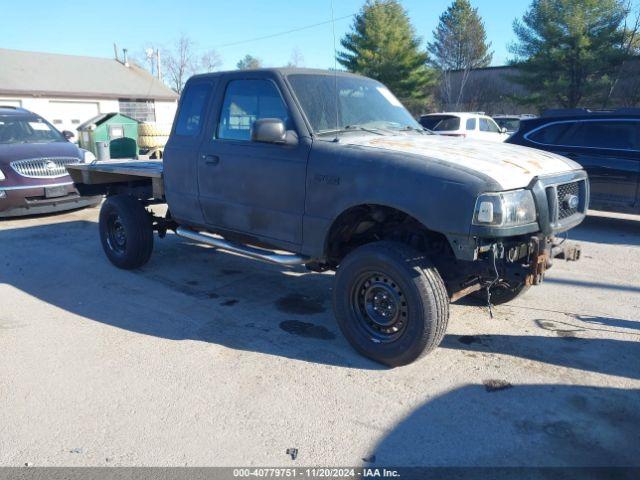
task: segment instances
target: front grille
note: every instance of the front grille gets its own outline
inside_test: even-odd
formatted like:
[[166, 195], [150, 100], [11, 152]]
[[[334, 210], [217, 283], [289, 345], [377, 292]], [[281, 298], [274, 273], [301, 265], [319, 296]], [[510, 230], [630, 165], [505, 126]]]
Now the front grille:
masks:
[[61, 177], [67, 175], [66, 166], [80, 162], [79, 158], [69, 157], [54, 157], [48, 158], [44, 158], [28, 159], [11, 162], [11, 167], [21, 176], [32, 178], [52, 178]]
[[[556, 189], [558, 206], [558, 220], [562, 220], [575, 214], [579, 211], [580, 199], [580, 182], [572, 182], [566, 184], [558, 185]], [[578, 204], [571, 207], [570, 202], [572, 198], [577, 198]]]

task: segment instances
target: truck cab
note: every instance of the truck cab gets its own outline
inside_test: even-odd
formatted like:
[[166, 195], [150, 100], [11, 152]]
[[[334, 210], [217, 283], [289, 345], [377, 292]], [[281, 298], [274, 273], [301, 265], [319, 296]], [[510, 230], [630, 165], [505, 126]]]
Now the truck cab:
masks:
[[[434, 135], [420, 126], [387, 87], [374, 80], [349, 73], [302, 69], [263, 69], [192, 76], [184, 89], [162, 163], [108, 162], [68, 167], [80, 192], [107, 195], [100, 217], [100, 235], [105, 254], [117, 267], [135, 269], [150, 260], [155, 230], [162, 238], [167, 232], [256, 259], [287, 266], [302, 265], [313, 271], [335, 270], [334, 309], [340, 329], [357, 351], [390, 366], [405, 365], [436, 348], [445, 334], [450, 302], [470, 294], [488, 305], [506, 303], [542, 281], [555, 256], [577, 260], [580, 249], [555, 242], [555, 236], [581, 223], [587, 211], [589, 184], [586, 174], [578, 164], [561, 156], [517, 146]], [[169, 214], [161, 219], [146, 208], [152, 204], [167, 202]]]

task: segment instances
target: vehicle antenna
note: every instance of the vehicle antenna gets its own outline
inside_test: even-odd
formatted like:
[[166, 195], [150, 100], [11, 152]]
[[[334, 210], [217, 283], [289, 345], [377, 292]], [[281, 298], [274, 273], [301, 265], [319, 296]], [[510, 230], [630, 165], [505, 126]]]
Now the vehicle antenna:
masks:
[[336, 123], [335, 128], [336, 135], [333, 142], [339, 142], [339, 97], [338, 86], [337, 63], [337, 51], [336, 44], [335, 23], [334, 8], [334, 4], [333, 0], [331, 0], [331, 18], [333, 38], [334, 60], [334, 88]]

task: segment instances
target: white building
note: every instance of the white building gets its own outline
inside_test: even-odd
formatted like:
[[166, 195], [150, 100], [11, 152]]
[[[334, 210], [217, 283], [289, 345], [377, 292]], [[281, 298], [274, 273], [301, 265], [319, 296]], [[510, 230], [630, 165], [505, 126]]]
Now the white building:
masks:
[[76, 128], [85, 121], [99, 114], [117, 112], [125, 114], [138, 120], [166, 124], [172, 123], [176, 110], [178, 95], [147, 71], [131, 63], [127, 65], [115, 59], [101, 58], [0, 49], [0, 105], [18, 106], [37, 113], [52, 123], [60, 130], [69, 130], [77, 134]]

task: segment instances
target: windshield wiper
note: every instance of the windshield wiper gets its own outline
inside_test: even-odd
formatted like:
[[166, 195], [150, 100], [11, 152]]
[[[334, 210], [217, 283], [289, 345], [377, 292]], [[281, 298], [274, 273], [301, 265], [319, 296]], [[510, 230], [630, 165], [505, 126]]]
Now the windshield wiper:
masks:
[[425, 128], [420, 128], [414, 127], [410, 125], [407, 125], [398, 130], [403, 131], [413, 131], [417, 132], [421, 134], [425, 134], [426, 133], [430, 134], [434, 133]]
[[329, 130], [325, 130], [318, 132], [319, 135], [336, 134], [353, 131], [362, 131], [375, 134], [384, 136], [385, 134], [380, 129], [376, 129], [364, 127], [359, 125], [348, 125], [342, 128]]

